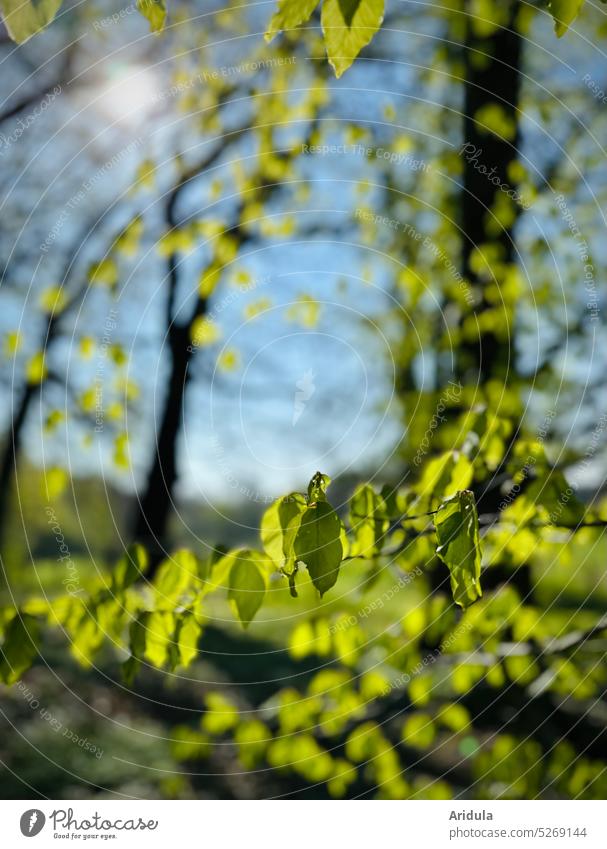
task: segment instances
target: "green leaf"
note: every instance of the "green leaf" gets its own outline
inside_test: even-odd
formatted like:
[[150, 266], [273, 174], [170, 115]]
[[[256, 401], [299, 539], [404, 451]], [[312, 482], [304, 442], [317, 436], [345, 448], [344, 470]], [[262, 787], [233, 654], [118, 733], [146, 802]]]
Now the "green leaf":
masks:
[[317, 472], [312, 478], [308, 486], [308, 502], [311, 504], [318, 501], [326, 501], [326, 491], [331, 482], [331, 478], [324, 474]]
[[321, 596], [336, 583], [343, 554], [343, 549], [340, 537], [342, 528], [340, 520], [328, 501], [320, 501], [309, 506], [303, 515], [294, 543], [296, 557], [306, 565], [313, 583]]
[[294, 567], [294, 541], [300, 519], [306, 508], [306, 500], [303, 494], [294, 492], [274, 502], [265, 512], [262, 518], [260, 533], [262, 543], [266, 552], [277, 566], [287, 574], [291, 573]]
[[207, 735], [200, 732], [185, 725], [181, 726], [177, 726], [172, 729], [171, 752], [174, 758], [180, 761], [204, 760], [208, 757], [211, 751], [211, 744]]
[[70, 652], [80, 665], [87, 667], [92, 666], [93, 657], [100, 647], [105, 635], [99, 624], [99, 603], [93, 599], [89, 599], [86, 603], [80, 601], [77, 609], [70, 618], [67, 628], [70, 639]]
[[144, 657], [158, 668], [162, 668], [171, 659], [174, 646], [174, 637], [176, 626], [176, 618], [174, 614], [167, 611], [155, 611], [150, 613], [146, 619], [146, 636]]
[[145, 653], [146, 647], [147, 624], [150, 615], [149, 612], [142, 612], [131, 624], [129, 628], [129, 644], [131, 655], [125, 662], [122, 667], [122, 672], [123, 678], [127, 686], [132, 686], [137, 672], [140, 666]]
[[151, 31], [158, 33], [164, 28], [167, 12], [165, 4], [162, 0], [137, 0], [137, 9], [149, 22]]
[[558, 526], [560, 523], [573, 526], [583, 521], [586, 512], [584, 505], [577, 497], [574, 490], [570, 485], [562, 472], [555, 470], [550, 472], [547, 480], [539, 480], [529, 490], [529, 495], [535, 498], [537, 504], [545, 508], [549, 515], [549, 520]]
[[63, 0], [24, 0], [0, 0], [0, 9], [9, 35], [16, 43], [22, 43], [26, 41], [32, 36], [50, 24], [62, 4]]
[[185, 666], [189, 666], [198, 654], [198, 643], [202, 633], [202, 628], [192, 611], [187, 610], [179, 617], [176, 628], [174, 638], [177, 650], [177, 664]]
[[6, 684], [11, 685], [18, 681], [21, 677], [31, 666], [38, 653], [37, 647], [40, 639], [38, 622], [34, 617], [17, 612], [10, 622], [6, 630], [3, 644], [0, 650], [0, 680]]
[[355, 543], [351, 551], [351, 556], [372, 557], [380, 553], [384, 542], [389, 523], [386, 518], [386, 508], [382, 497], [376, 493], [369, 484], [361, 484], [355, 491], [350, 501], [350, 522], [354, 535]]
[[228, 598], [233, 604], [237, 614], [243, 626], [247, 627], [253, 619], [262, 604], [266, 590], [266, 578], [268, 562], [267, 558], [259, 552], [251, 550], [244, 550], [234, 553], [234, 562], [230, 571]]
[[321, 21], [329, 60], [335, 71], [337, 77], [341, 76], [351, 65], [363, 47], [369, 43], [383, 22], [384, 12], [384, 0], [324, 0], [321, 17]]
[[112, 589], [114, 592], [121, 591], [132, 585], [144, 574], [148, 567], [148, 558], [146, 550], [140, 544], [136, 543], [130, 546], [125, 553], [116, 566], [112, 575]]
[[450, 484], [455, 464], [455, 457], [453, 451], [447, 451], [430, 460], [425, 464], [418, 484], [416, 489], [420, 496], [432, 498], [443, 497], [447, 488]]
[[554, 20], [555, 30], [557, 37], [562, 37], [567, 31], [569, 27], [578, 16], [585, 1], [586, 0], [551, 0], [550, 5], [550, 10]]
[[416, 748], [425, 749], [430, 747], [434, 741], [436, 736], [436, 727], [432, 718], [429, 714], [421, 713], [413, 713], [406, 719], [402, 729], [402, 739], [405, 744]]
[[439, 545], [435, 551], [449, 569], [451, 577], [451, 588], [455, 602], [465, 608], [483, 595], [480, 584], [481, 554], [477, 512], [473, 493], [467, 490], [459, 492], [442, 503], [434, 518], [434, 522]]
[[206, 711], [202, 717], [201, 724], [203, 730], [214, 735], [220, 735], [232, 730], [238, 725], [239, 719], [239, 714], [237, 708], [232, 701], [218, 692], [210, 692], [205, 695]]
[[157, 606], [169, 605], [174, 606], [176, 601], [189, 589], [192, 583], [198, 576], [198, 566], [196, 558], [188, 549], [180, 549], [161, 564], [153, 582], [157, 595]]
[[266, 41], [271, 41], [280, 31], [294, 29], [309, 19], [315, 9], [319, 4], [320, 0], [278, 0], [278, 8], [271, 20], [265, 35]]

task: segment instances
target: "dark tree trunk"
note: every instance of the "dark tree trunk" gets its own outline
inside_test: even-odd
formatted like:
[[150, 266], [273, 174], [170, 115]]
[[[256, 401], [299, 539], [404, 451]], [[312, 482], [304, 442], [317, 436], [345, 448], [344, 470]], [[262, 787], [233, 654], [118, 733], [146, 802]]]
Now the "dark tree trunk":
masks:
[[188, 324], [173, 326], [169, 332], [171, 363], [167, 394], [156, 438], [153, 460], [144, 491], [139, 501], [134, 528], [134, 538], [145, 546], [150, 555], [152, 572], [166, 553], [167, 531], [173, 505], [173, 493], [177, 478], [177, 455], [178, 443], [184, 417], [184, 405], [190, 376], [189, 367], [192, 353]]
[[[492, 209], [497, 199], [506, 195], [501, 187], [514, 189], [508, 166], [518, 158], [519, 130], [520, 67], [522, 50], [521, 37], [516, 27], [517, 16], [521, 5], [519, 0], [503, 0], [509, 7], [508, 22], [487, 38], [479, 38], [474, 34], [472, 17], [467, 16], [467, 35], [463, 50], [466, 72], [464, 110], [464, 138], [462, 152], [464, 171], [461, 221], [463, 234], [462, 264], [463, 274], [481, 294], [476, 309], [477, 316], [495, 306], [486, 298], [487, 285], [501, 284], [499, 279], [487, 282], [470, 268], [470, 259], [475, 247], [489, 243], [500, 250], [503, 263], [511, 263], [516, 256], [512, 233], [521, 205], [514, 201], [515, 220], [495, 233], [488, 229]], [[464, 377], [483, 383], [493, 377], [502, 377], [511, 366], [508, 334], [486, 330], [477, 339], [465, 342], [460, 351], [460, 369]], [[507, 138], [483, 130], [476, 119], [485, 107], [499, 107], [513, 131]], [[505, 313], [499, 317], [500, 323], [508, 321]]]
[[[521, 0], [503, 0], [509, 9], [508, 22], [488, 37], [479, 38], [474, 33], [470, 4], [466, 2], [466, 37], [463, 47], [466, 75], [465, 80], [462, 158], [464, 171], [461, 204], [462, 249], [461, 260], [462, 273], [479, 295], [474, 312], [480, 320], [486, 311], [500, 307], [488, 297], [488, 287], [500, 286], [499, 276], [488, 280], [470, 268], [470, 259], [476, 247], [490, 245], [500, 251], [500, 262], [510, 264], [517, 258], [513, 230], [521, 208], [519, 204], [514, 204], [514, 219], [505, 227], [491, 230], [491, 210], [503, 191], [501, 186], [515, 190], [509, 169], [519, 154], [519, 110], [521, 79], [522, 41], [516, 25]], [[503, 309], [498, 317], [500, 327], [497, 331], [481, 329], [475, 339], [466, 339], [458, 346], [456, 366], [462, 384], [483, 386], [491, 379], [504, 379], [513, 373], [512, 327], [507, 309]], [[483, 108], [498, 105], [513, 129], [508, 138], [482, 130], [476, 119]], [[502, 580], [510, 580], [526, 598], [531, 592], [532, 584], [528, 566], [524, 565], [513, 575], [510, 571], [492, 574], [491, 584], [496, 585]], [[499, 488], [481, 486], [476, 494], [479, 512], [494, 513], [501, 498]], [[445, 570], [440, 569], [431, 574], [432, 589], [446, 588], [449, 580]]]
[[[166, 551], [167, 531], [173, 503], [173, 492], [177, 477], [177, 448], [184, 417], [184, 406], [189, 378], [189, 365], [195, 350], [190, 338], [193, 321], [207, 314], [209, 298], [199, 295], [189, 319], [181, 325], [176, 323], [175, 304], [178, 281], [177, 255], [170, 255], [168, 264], [167, 332], [169, 337], [171, 360], [168, 391], [160, 423], [153, 461], [144, 491], [139, 501], [133, 528], [133, 538], [145, 545], [150, 555], [152, 575]], [[176, 209], [181, 192], [191, 181], [213, 165], [226, 149], [218, 146], [206, 160], [189, 169], [169, 194], [165, 216], [169, 232], [178, 225]], [[232, 237], [239, 247], [251, 237], [240, 223], [245, 201], [238, 206], [235, 224], [224, 234]], [[279, 182], [258, 188], [258, 197], [261, 202], [279, 187]], [[231, 134], [231, 143], [240, 138], [249, 128], [244, 128]], [[310, 129], [308, 141], [318, 127], [315, 120]]]
[[16, 475], [16, 466], [22, 443], [23, 428], [31, 403], [38, 393], [40, 386], [28, 383], [25, 386], [18, 404], [14, 410], [12, 420], [6, 436], [6, 441], [0, 466], [0, 551], [3, 547], [9, 515], [13, 485]]
[[[183, 420], [187, 384], [189, 380], [189, 367], [192, 351], [189, 338], [191, 322], [176, 324], [175, 305], [178, 282], [178, 259], [175, 253], [168, 257], [167, 330], [171, 360], [167, 392], [158, 430], [155, 434], [155, 449], [145, 488], [138, 502], [133, 528], [133, 538], [144, 545], [150, 556], [152, 574], [166, 553], [167, 531], [173, 503], [173, 494], [177, 476], [177, 452], [179, 435]], [[180, 194], [193, 175], [186, 174], [173, 189], [168, 198], [165, 215], [166, 222], [169, 232], [177, 225], [176, 208]], [[199, 297], [196, 309], [200, 309], [201, 301]]]

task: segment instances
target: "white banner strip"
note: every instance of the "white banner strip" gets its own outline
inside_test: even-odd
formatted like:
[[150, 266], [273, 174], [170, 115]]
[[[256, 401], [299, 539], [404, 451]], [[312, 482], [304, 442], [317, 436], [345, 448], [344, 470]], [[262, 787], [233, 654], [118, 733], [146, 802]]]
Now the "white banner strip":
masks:
[[2, 848], [60, 846], [68, 843], [141, 847], [240, 846], [250, 849], [321, 849], [325, 847], [346, 847], [350, 849], [372, 849], [380, 840], [392, 849], [407, 849], [418, 846], [426, 849], [508, 847], [515, 849], [544, 846], [577, 849], [606, 849], [607, 801], [501, 801], [497, 802], [389, 801], [114, 801], [1, 801]]

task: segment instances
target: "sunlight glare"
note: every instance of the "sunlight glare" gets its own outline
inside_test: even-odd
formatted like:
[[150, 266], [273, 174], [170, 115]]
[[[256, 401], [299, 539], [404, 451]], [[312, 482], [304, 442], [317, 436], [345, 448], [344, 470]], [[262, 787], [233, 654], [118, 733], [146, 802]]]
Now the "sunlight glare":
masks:
[[121, 66], [112, 70], [111, 76], [100, 92], [97, 102], [99, 109], [114, 122], [132, 124], [138, 123], [148, 115], [157, 99], [158, 85], [153, 73], [147, 67]]

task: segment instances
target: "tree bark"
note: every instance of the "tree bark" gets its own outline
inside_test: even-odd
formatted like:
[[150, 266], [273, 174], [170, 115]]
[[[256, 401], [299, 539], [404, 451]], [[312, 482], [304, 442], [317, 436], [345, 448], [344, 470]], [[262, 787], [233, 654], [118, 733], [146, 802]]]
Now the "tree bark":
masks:
[[[169, 521], [173, 504], [173, 494], [178, 475], [177, 466], [178, 440], [184, 417], [184, 406], [190, 375], [189, 368], [192, 352], [189, 336], [190, 324], [173, 327], [169, 334], [171, 361], [168, 389], [161, 418], [152, 464], [143, 495], [139, 501], [134, 528], [134, 537], [148, 549], [153, 570], [164, 555]], [[198, 314], [205, 314], [203, 306]]]
[[39, 392], [40, 385], [26, 383], [17, 406], [14, 410], [10, 426], [7, 433], [5, 445], [0, 466], [0, 551], [3, 546], [8, 523], [13, 483], [16, 478], [16, 472], [17, 460], [21, 449], [23, 433], [23, 428], [31, 403]]
[[[516, 25], [521, 0], [506, 0], [509, 10], [507, 23], [487, 38], [480, 38], [474, 33], [470, 3], [465, 4], [468, 12], [466, 19], [467, 34], [464, 49], [464, 59], [466, 72], [464, 106], [464, 139], [461, 153], [464, 167], [461, 222], [463, 242], [461, 262], [463, 275], [481, 295], [475, 311], [478, 317], [495, 306], [487, 297], [487, 287], [501, 284], [499, 279], [487, 281], [470, 267], [471, 256], [476, 247], [489, 243], [500, 250], [502, 263], [511, 263], [516, 255], [513, 230], [520, 212], [520, 204], [514, 202], [514, 220], [506, 226], [500, 226], [497, 233], [488, 231], [492, 208], [506, 188], [514, 189], [509, 171], [511, 163], [517, 159], [520, 139], [519, 126], [519, 106], [521, 79], [522, 40]], [[482, 384], [493, 377], [504, 377], [508, 368], [512, 368], [509, 335], [491, 330], [480, 331], [478, 339], [465, 341], [460, 350], [460, 372]], [[513, 133], [506, 138], [483, 129], [477, 118], [482, 117], [484, 108], [498, 105], [505, 119], [513, 128]], [[499, 319], [508, 320], [506, 312]]]
[[[153, 574], [166, 552], [168, 526], [173, 502], [173, 493], [177, 477], [177, 460], [178, 442], [184, 418], [184, 406], [190, 374], [189, 365], [196, 350], [191, 341], [191, 331], [194, 320], [204, 316], [208, 310], [208, 298], [199, 295], [190, 318], [183, 324], [175, 324], [175, 300], [178, 282], [177, 258], [173, 253], [168, 261], [167, 329], [171, 354], [171, 362], [167, 394], [161, 418], [152, 464], [142, 496], [139, 500], [133, 524], [133, 538], [145, 546], [149, 553], [151, 562], [149, 574]], [[177, 224], [176, 208], [181, 192], [187, 185], [217, 161], [225, 150], [224, 146], [213, 151], [206, 160], [191, 168], [174, 187], [168, 198], [165, 219], [170, 232]], [[233, 238], [239, 247], [254, 238], [241, 222], [244, 200], [238, 207], [233, 226], [224, 234]], [[280, 187], [281, 183], [271, 183], [258, 188], [258, 199], [263, 201]], [[230, 134], [230, 144], [242, 137], [250, 128], [244, 127]], [[318, 122], [316, 118], [311, 125], [307, 141], [314, 135]]]

